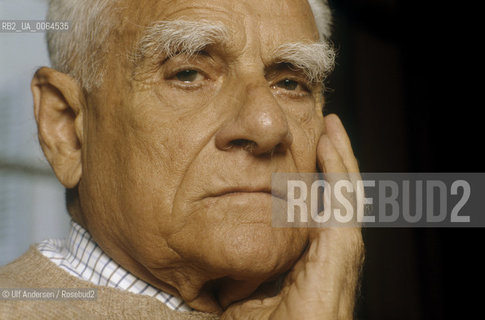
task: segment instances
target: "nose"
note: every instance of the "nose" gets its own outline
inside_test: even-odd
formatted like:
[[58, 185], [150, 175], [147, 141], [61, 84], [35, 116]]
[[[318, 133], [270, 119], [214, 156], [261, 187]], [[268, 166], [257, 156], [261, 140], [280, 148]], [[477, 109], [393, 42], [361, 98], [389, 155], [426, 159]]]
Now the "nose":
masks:
[[284, 153], [291, 145], [293, 138], [290, 131], [286, 115], [276, 100], [267, 84], [260, 85], [248, 85], [239, 98], [239, 108], [235, 117], [231, 120], [226, 122], [216, 134], [215, 140], [217, 148], [221, 150], [228, 150], [234, 148], [241, 148], [254, 155], [258, 155], [278, 153]]

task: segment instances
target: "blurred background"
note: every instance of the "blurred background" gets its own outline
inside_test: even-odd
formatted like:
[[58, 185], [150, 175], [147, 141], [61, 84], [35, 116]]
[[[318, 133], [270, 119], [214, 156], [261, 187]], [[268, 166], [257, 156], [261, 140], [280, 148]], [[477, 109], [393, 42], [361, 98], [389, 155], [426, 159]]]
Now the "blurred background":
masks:
[[[47, 50], [45, 42], [45, 33], [0, 33], [0, 266], [24, 253], [32, 243], [51, 237], [64, 237], [69, 225], [69, 219], [64, 206], [63, 190], [43, 156], [37, 138], [30, 87], [30, 82], [36, 69], [41, 66], [49, 65]], [[0, 0], [0, 20], [44, 20], [47, 8], [47, 0]]]
[[[483, 11], [474, 2], [398, 0], [329, 0], [334, 13], [334, 43], [339, 52], [336, 70], [330, 79], [325, 112], [339, 114], [348, 130], [362, 172], [484, 172], [483, 150], [484, 145], [483, 120], [483, 50], [480, 44], [484, 39], [481, 24]], [[482, 307], [485, 269], [482, 260], [485, 229], [424, 229], [370, 229], [363, 230], [366, 247], [366, 261], [358, 310], [358, 319], [483, 319]], [[485, 190], [474, 190], [485, 194]]]
[[[456, 3], [451, 1], [383, 0], [329, 0], [334, 13], [334, 44], [338, 51], [337, 68], [329, 80], [325, 112], [338, 114], [348, 129], [362, 172], [483, 172], [483, 97], [482, 50], [479, 43], [483, 41], [479, 2]], [[366, 260], [357, 312], [357, 319], [383, 320], [432, 319], [481, 319], [479, 311], [483, 301], [484, 275], [483, 259], [484, 229], [406, 229], [365, 229]], [[38, 66], [48, 65], [44, 34], [18, 34], [0, 33], [0, 265], [20, 255], [32, 243], [48, 237], [62, 237], [67, 230], [68, 218], [63, 205], [63, 191], [39, 151], [32, 111], [32, 103], [29, 86], [31, 77]], [[44, 19], [46, 0], [0, 0], [0, 19]]]

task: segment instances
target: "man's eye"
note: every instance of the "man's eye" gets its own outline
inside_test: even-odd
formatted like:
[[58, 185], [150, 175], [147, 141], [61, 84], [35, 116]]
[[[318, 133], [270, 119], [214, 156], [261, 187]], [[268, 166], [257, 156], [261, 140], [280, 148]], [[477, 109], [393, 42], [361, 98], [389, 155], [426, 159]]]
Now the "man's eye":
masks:
[[178, 79], [177, 80], [184, 82], [189, 83], [193, 82], [197, 80], [201, 80], [203, 77], [198, 71], [194, 70], [184, 70], [179, 72], [174, 76]]
[[283, 79], [285, 80], [280, 81], [277, 83], [276, 84], [277, 87], [282, 88], [286, 90], [293, 91], [297, 89], [299, 85], [300, 84], [296, 81], [288, 79]]

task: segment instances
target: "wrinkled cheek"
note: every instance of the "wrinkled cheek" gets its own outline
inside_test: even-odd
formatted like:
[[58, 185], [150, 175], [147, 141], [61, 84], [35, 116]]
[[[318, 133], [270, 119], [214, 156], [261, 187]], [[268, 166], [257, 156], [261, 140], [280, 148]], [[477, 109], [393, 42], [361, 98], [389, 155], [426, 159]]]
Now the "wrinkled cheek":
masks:
[[322, 133], [322, 129], [318, 127], [309, 127], [302, 130], [298, 130], [298, 134], [295, 134], [295, 138], [293, 148], [293, 155], [298, 171], [303, 172], [312, 172], [316, 170], [317, 152], [317, 148], [318, 142]]
[[294, 138], [292, 147], [293, 151], [293, 156], [295, 160], [297, 168], [302, 172], [315, 171], [316, 167], [316, 150], [320, 137], [324, 131], [324, 119], [321, 110], [316, 110], [314, 104], [309, 104], [306, 108], [294, 109], [290, 109], [290, 126]]

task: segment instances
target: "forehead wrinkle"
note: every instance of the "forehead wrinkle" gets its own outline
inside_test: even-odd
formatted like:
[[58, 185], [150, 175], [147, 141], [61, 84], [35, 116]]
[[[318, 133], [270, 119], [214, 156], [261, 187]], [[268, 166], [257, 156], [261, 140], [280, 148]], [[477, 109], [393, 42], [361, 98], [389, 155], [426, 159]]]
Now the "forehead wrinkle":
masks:
[[173, 20], [169, 21], [159, 21], [148, 27], [145, 33], [137, 43], [133, 56], [135, 62], [148, 58], [159, 57], [161, 56], [172, 57], [182, 52], [188, 55], [192, 55], [210, 45], [219, 44], [223, 45], [228, 42], [229, 37], [227, 29], [223, 25], [203, 20], [198, 21], [182, 20]]
[[322, 82], [325, 78], [332, 70], [334, 66], [335, 54], [333, 49], [328, 42], [321, 41], [323, 42], [311, 43], [289, 43], [283, 44], [274, 50], [272, 60], [270, 64], [276, 64], [287, 63], [297, 69], [302, 71], [312, 82]]

